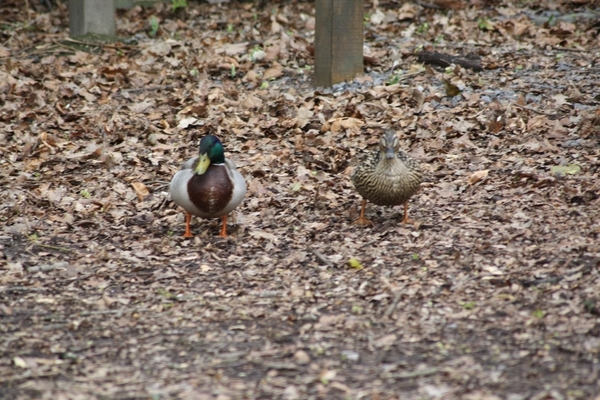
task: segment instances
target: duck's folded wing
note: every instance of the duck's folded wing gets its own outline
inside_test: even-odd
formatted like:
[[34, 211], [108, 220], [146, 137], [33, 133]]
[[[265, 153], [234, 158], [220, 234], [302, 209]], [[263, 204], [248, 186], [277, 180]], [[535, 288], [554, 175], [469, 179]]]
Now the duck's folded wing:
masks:
[[201, 215], [201, 213], [190, 199], [188, 191], [188, 181], [195, 175], [191, 169], [182, 169], [172, 178], [170, 185], [170, 191], [173, 201], [190, 213], [196, 215]]
[[183, 165], [181, 169], [183, 170], [188, 169], [192, 169], [192, 168], [197, 161], [198, 159], [198, 157], [194, 157], [186, 161]]
[[233, 161], [229, 159], [226, 158], [225, 161], [227, 167], [231, 170], [236, 170], [236, 167]]

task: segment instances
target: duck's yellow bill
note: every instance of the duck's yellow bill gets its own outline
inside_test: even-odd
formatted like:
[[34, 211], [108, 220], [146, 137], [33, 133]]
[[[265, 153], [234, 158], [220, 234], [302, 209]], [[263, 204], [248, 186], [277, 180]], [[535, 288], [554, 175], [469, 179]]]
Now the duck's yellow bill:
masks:
[[194, 170], [194, 173], [200, 175], [204, 174], [207, 170], [210, 164], [210, 160], [207, 154], [201, 154], [198, 162]]

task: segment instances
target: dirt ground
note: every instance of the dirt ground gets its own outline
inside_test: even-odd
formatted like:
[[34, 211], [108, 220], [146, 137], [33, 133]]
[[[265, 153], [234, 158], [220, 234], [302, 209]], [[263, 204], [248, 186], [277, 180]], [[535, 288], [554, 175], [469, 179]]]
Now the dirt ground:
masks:
[[[313, 88], [314, 2], [196, 3], [175, 10], [167, 3], [117, 12], [118, 43], [99, 44], [68, 38], [68, 6], [61, 0], [49, 12], [44, 2], [9, 0], [0, 7], [0, 399], [508, 399], [600, 399], [600, 93], [600, 13], [593, 2], [497, 1], [365, 2], [365, 74], [354, 81], [329, 88]], [[219, 136], [249, 185], [247, 196], [230, 221], [228, 239], [218, 237], [219, 221], [193, 219], [194, 239], [183, 239], [183, 215], [168, 194], [168, 183], [181, 164], [196, 153], [199, 139], [209, 131]], [[396, 129], [403, 148], [419, 161], [425, 176], [421, 191], [409, 202], [414, 225], [401, 225], [402, 208], [367, 206], [371, 226], [356, 225], [361, 199], [349, 180], [354, 165], [375, 148], [382, 128]], [[482, 71], [451, 65], [442, 67], [418, 62], [425, 50], [481, 61]]]

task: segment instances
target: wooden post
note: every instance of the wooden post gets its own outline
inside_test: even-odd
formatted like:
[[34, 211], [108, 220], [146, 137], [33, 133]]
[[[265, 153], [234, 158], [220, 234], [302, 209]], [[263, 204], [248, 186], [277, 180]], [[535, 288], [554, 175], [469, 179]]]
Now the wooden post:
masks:
[[315, 70], [314, 85], [319, 86], [330, 86], [336, 83], [353, 79], [358, 75], [363, 73], [363, 25], [364, 11], [363, 0], [316, 0], [315, 63]]
[[91, 33], [102, 35], [115, 35], [115, 0], [69, 0], [69, 20], [70, 36], [75, 37]]

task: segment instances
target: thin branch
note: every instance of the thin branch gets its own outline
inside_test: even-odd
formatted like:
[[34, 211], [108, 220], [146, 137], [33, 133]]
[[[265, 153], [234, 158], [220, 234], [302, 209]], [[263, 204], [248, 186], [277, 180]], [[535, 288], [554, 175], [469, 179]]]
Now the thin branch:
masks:
[[152, 86], [141, 88], [121, 89], [119, 90], [122, 92], [135, 93], [147, 91], [157, 91], [162, 90], [171, 89], [175, 88], [175, 85], [171, 84], [170, 85], [166, 85]]
[[50, 249], [64, 252], [68, 253], [72, 253], [73, 251], [67, 248], [58, 246], [48, 245], [36, 243], [34, 243], [34, 246], [36, 246]]
[[585, 53], [589, 52], [589, 50], [583, 49], [572, 48], [568, 48], [553, 46], [552, 49], [558, 51], [576, 52]]
[[26, 235], [27, 237], [32, 243], [35, 246], [41, 247], [64, 252], [69, 253], [73, 252], [69, 249], [64, 247], [49, 245], [39, 243], [38, 241], [31, 236], [30, 235]]
[[515, 103], [512, 104], [515, 106], [521, 109], [533, 112], [543, 115], [551, 117], [556, 117], [557, 115], [558, 114], [545, 113], [547, 112], [537, 110], [535, 109], [519, 105]]
[[331, 267], [333, 266], [333, 263], [325, 256], [314, 248], [311, 248], [311, 252], [316, 256], [318, 260], [320, 260], [323, 264], [328, 266]]
[[59, 263], [52, 265], [47, 265], [35, 266], [28, 268], [27, 267], [27, 272], [33, 273], [38, 272], [46, 272], [57, 269], [66, 267], [65, 266], [65, 264]]
[[430, 368], [419, 370], [401, 373], [386, 375], [386, 378], [406, 379], [411, 378], [432, 375], [439, 373], [437, 372], [442, 372], [443, 370], [438, 368], [432, 367], [434, 368]]
[[398, 304], [400, 300], [402, 295], [402, 291], [400, 290], [399, 290], [394, 299], [392, 303], [389, 307], [384, 314], [384, 317], [390, 317], [394, 311]]
[[43, 378], [54, 377], [63, 373], [60, 371], [55, 371], [46, 373], [34, 374], [29, 371], [19, 375], [15, 375], [4, 377], [0, 377], [0, 383], [13, 382], [23, 380], [30, 380], [38, 378]]
[[65, 38], [58, 42], [54, 42], [59, 45], [66, 46], [63, 42], [70, 42], [75, 44], [79, 44], [87, 46], [96, 47], [104, 47], [116, 49], [121, 49], [129, 47], [127, 46], [122, 44], [118, 45], [114, 45], [109, 43], [93, 42], [86, 42], [78, 40], [71, 38]]

